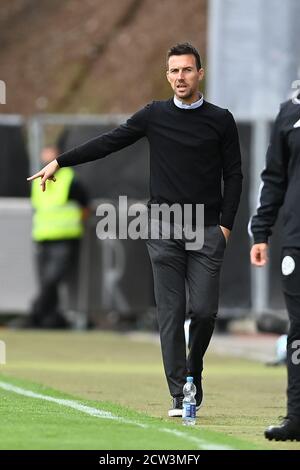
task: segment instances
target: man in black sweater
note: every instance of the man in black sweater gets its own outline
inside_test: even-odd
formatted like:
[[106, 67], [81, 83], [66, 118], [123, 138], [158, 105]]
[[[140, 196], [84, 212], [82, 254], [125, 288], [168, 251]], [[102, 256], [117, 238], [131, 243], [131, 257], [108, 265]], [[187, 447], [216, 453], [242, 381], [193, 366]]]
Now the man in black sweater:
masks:
[[270, 427], [264, 432], [267, 439], [284, 440], [290, 439], [300, 440], [300, 203], [300, 185], [299, 181], [300, 161], [300, 108], [299, 99], [288, 100], [283, 104], [274, 124], [272, 135], [266, 158], [266, 166], [262, 173], [262, 179], [263, 183], [260, 194], [260, 203], [256, 214], [251, 220], [250, 227], [254, 240], [254, 244], [251, 250], [251, 261], [253, 265], [260, 267], [267, 263], [268, 240], [272, 233], [272, 228], [276, 221], [280, 207], [283, 206], [282, 260], [282, 286], [290, 322], [287, 344], [287, 364], [288, 378], [287, 401], [287, 416], [280, 425]]
[[[168, 416], [182, 416], [183, 385], [187, 374], [193, 375], [197, 389], [196, 402], [198, 408], [202, 401], [202, 390], [201, 377], [203, 366], [203, 357], [211, 338], [218, 309], [219, 277], [225, 249], [239, 203], [242, 182], [240, 150], [237, 129], [231, 113], [205, 101], [199, 91], [199, 85], [204, 75], [198, 51], [189, 43], [173, 46], [167, 53], [167, 78], [174, 92], [174, 97], [166, 101], [154, 101], [136, 113], [124, 124], [115, 129], [63, 154], [30, 179], [40, 177], [43, 191], [47, 179], [53, 179], [58, 168], [93, 161], [125, 147], [146, 136], [150, 146], [150, 194], [149, 209], [155, 204], [166, 204], [170, 206], [176, 203], [183, 207], [188, 203], [196, 213], [197, 205], [204, 204], [204, 244], [201, 249], [189, 251], [186, 247], [184, 234], [182, 239], [147, 239], [147, 245], [153, 269], [155, 294], [164, 367], [173, 403]], [[186, 281], [189, 288], [189, 306], [191, 318], [189, 341], [189, 351], [187, 359], [184, 332], [186, 308]]]

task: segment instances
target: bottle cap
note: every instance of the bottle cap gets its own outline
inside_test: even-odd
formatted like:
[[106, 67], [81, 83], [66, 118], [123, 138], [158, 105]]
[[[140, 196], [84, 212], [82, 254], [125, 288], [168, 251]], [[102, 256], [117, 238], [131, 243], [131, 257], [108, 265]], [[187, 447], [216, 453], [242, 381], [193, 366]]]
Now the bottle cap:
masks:
[[187, 382], [193, 382], [193, 377], [192, 376], [188, 376], [187, 378]]

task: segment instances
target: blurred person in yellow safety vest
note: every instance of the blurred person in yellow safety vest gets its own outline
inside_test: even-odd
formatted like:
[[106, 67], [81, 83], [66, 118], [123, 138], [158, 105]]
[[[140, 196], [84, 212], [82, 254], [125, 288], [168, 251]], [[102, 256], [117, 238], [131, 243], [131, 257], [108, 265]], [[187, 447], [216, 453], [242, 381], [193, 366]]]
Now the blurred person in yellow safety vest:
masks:
[[[32, 236], [35, 243], [37, 271], [39, 287], [39, 291], [33, 303], [31, 312], [25, 323], [27, 327], [48, 328], [65, 328], [69, 326], [68, 322], [60, 308], [59, 293], [59, 286], [66, 280], [76, 263], [81, 239], [84, 232], [84, 221], [88, 216], [89, 211], [88, 207], [89, 201], [86, 189], [78, 179], [73, 169], [69, 168], [63, 168], [57, 171], [55, 189], [53, 181], [49, 181], [46, 192], [40, 191], [40, 181], [36, 180], [32, 182], [31, 201], [34, 210], [32, 232]], [[47, 147], [42, 150], [41, 159], [43, 164], [48, 163], [57, 157], [59, 150], [55, 147]]]

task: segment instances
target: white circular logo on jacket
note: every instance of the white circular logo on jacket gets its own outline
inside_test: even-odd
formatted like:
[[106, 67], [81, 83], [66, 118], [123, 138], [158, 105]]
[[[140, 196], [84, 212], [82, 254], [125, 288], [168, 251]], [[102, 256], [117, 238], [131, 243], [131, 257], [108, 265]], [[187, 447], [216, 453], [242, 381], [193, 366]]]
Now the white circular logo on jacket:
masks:
[[291, 274], [294, 271], [295, 267], [295, 263], [294, 259], [290, 256], [285, 256], [282, 261], [282, 274], [286, 276]]

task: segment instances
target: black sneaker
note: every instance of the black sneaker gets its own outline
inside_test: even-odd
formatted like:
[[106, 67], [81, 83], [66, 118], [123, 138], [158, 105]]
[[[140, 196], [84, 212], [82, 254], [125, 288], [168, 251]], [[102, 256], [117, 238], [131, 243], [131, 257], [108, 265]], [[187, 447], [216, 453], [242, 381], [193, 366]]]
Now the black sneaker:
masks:
[[178, 396], [180, 397], [173, 397], [172, 408], [169, 409], [168, 414], [169, 417], [182, 417], [182, 410], [183, 404], [182, 406], [183, 400], [183, 396]]
[[292, 440], [300, 441], [300, 418], [291, 416], [290, 417], [286, 416], [283, 420], [281, 424], [277, 426], [271, 426], [266, 429], [264, 435], [269, 440], [284, 441], [289, 440], [294, 441]]

